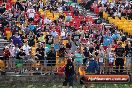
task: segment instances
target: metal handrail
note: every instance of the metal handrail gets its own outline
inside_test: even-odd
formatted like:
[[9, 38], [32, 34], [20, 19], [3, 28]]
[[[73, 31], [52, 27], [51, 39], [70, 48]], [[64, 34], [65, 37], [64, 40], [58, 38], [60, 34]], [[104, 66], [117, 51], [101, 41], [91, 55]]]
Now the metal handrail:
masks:
[[[19, 63], [19, 59], [17, 64], [17, 59], [14, 58], [16, 57], [10, 57], [10, 59], [8, 60], [3, 60], [6, 64], [6, 62], [10, 62], [8, 67], [7, 68], [7, 69], [10, 68], [10, 69], [13, 68], [12, 72], [13, 71], [15, 71], [15, 70], [20, 68], [14, 67], [15, 65], [21, 63], [19, 64], [23, 64], [22, 65], [21, 69], [26, 69], [30, 68], [31, 69], [35, 69], [34, 71], [35, 73], [36, 69], [40, 69], [40, 70], [38, 71], [42, 72], [42, 70], [44, 70], [39, 68], [45, 68], [46, 69], [51, 68], [50, 71], [51, 72], [55, 72], [57, 68], [58, 70], [60, 66], [61, 67], [65, 65], [67, 61], [68, 56], [67, 58], [66, 56], [64, 60], [63, 61], [65, 62], [59, 63], [58, 64], [58, 60], [50, 60], [44, 59], [46, 60], [41, 60], [37, 59], [32, 62], [32, 61], [28, 63], [27, 61], [29, 60], [27, 59], [28, 60], [21, 59]], [[108, 69], [109, 68], [111, 67], [106, 64], [108, 63], [105, 63], [103, 66], [104, 70], [105, 74], [108, 70]], [[113, 71], [118, 70], [114, 67], [119, 67], [114, 65], [112, 67], [113, 67]], [[127, 69], [129, 73], [130, 71], [132, 74], [132, 69], [130, 68]], [[124, 71], [126, 69], [121, 69], [119, 69]], [[85, 66], [81, 66], [85, 68], [87, 67]], [[51, 58], [56, 58], [54, 57], [48, 57]], [[8, 72], [8, 70], [5, 70], [6, 71]], [[106, 69], [107, 69], [107, 71], [105, 71]], [[60, 57], [55, 57], [58, 58]], [[87, 58], [89, 57], [84, 57]], [[123, 58], [125, 57], [120, 57]], [[123, 67], [125, 67], [124, 65]], [[44, 63], [41, 63], [42, 62]], [[52, 63], [53, 62], [55, 63]], [[29, 66], [26, 66], [27, 65]], [[49, 65], [51, 66], [48, 66]]]

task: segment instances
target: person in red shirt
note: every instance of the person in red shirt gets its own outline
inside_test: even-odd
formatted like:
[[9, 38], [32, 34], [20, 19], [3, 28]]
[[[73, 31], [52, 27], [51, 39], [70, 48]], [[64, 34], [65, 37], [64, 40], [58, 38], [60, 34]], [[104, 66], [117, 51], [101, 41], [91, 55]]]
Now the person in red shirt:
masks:
[[9, 60], [10, 54], [9, 47], [7, 45], [3, 51], [3, 55], [6, 65], [6, 67], [10, 68], [10, 67], [9, 64], [10, 66], [10, 61]]
[[6, 32], [9, 31], [10, 31], [9, 25], [7, 25], [4, 29], [4, 34], [6, 37]]

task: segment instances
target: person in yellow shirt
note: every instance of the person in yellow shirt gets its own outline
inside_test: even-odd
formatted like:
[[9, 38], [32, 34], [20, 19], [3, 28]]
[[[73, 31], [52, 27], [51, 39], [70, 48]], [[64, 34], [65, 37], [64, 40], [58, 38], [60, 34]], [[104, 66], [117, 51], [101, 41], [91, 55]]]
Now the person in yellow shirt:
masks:
[[40, 34], [40, 38], [39, 36], [38, 41], [43, 43], [44, 41], [45, 43], [45, 39], [43, 34]]

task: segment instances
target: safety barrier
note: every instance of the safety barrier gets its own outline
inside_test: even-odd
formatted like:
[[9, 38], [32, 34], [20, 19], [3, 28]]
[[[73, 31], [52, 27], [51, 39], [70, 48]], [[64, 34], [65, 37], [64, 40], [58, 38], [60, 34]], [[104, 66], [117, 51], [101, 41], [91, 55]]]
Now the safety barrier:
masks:
[[[23, 59], [19, 60], [13, 57], [12, 57], [10, 58], [8, 59], [10, 60], [0, 60], [0, 71], [6, 72], [8, 73], [12, 72], [22, 74], [27, 73], [41, 73], [43, 74], [48, 73], [48, 74], [60, 72], [61, 73], [63, 73], [65, 64], [67, 63], [67, 58], [69, 57], [65, 57], [64, 59], [58, 57], [54, 58], [56, 57], [49, 57], [52, 58], [48, 60], [45, 56], [46, 59], [41, 60], [37, 59]], [[92, 68], [92, 70], [95, 69], [95, 71], [91, 72], [91, 70], [89, 72], [88, 67], [90, 65], [86, 64], [83, 64], [78, 67], [78, 66], [74, 60], [74, 62], [76, 70], [78, 70], [80, 75], [85, 74], [83, 73], [88, 74], [117, 74], [117, 70], [118, 71], [120, 72], [121, 70], [124, 72], [120, 74], [132, 74], [132, 65], [127, 68], [126, 64], [125, 64], [121, 67], [120, 65], [119, 67], [115, 65], [115, 61], [112, 66], [108, 63], [106, 59], [105, 58], [104, 64], [100, 65], [101, 64], [97, 63], [97, 66], [95, 66], [97, 69], [94, 68], [94, 65], [93, 68], [92, 67], [92, 66], [89, 68]], [[132, 63], [132, 59], [130, 56], [131, 60], [130, 59], [131, 63], [130, 64]], [[123, 62], [126, 63], [126, 60]], [[120, 58], [124, 58], [126, 57], [122, 57]], [[30, 74], [26, 74], [28, 75]], [[55, 60], [52, 60], [53, 59]]]

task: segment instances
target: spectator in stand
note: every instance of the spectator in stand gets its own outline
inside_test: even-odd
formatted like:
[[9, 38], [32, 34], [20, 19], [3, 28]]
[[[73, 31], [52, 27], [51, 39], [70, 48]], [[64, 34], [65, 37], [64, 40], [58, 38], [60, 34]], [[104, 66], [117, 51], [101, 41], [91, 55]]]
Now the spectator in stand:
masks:
[[[23, 49], [19, 49], [21, 50], [16, 54], [16, 64], [24, 64], [26, 55], [24, 50]], [[19, 73], [22, 73], [22, 70], [26, 70], [25, 65], [23, 69], [21, 68], [19, 69]]]
[[115, 60], [115, 56], [112, 50], [110, 53], [109, 51], [109, 68], [108, 66], [109, 70], [109, 74], [112, 74], [113, 70], [114, 60]]
[[41, 32], [39, 39], [38, 37], [38, 41], [43, 43], [44, 41], [45, 43], [45, 39], [43, 34]]
[[78, 46], [77, 49], [74, 55], [74, 59], [73, 57], [74, 63], [75, 61], [76, 72], [78, 72], [79, 68], [83, 63], [84, 56], [83, 55], [81, 52], [80, 46], [79, 48]]
[[99, 50], [98, 53], [99, 51], [98, 57], [98, 61], [100, 72], [100, 74], [104, 74], [104, 59], [105, 55], [103, 46], [101, 45]]
[[10, 71], [10, 65], [11, 67], [10, 62], [10, 54], [9, 47], [7, 45], [3, 51], [3, 57], [6, 64], [6, 69], [7, 67]]
[[53, 46], [52, 45], [51, 49], [47, 54], [47, 59], [46, 57], [47, 61], [47, 66], [50, 66], [51, 69], [49, 70], [52, 71], [53, 69], [53, 68], [56, 64], [56, 51], [55, 51]]
[[15, 48], [15, 45], [14, 44], [10, 44], [9, 46], [10, 56], [11, 57], [10, 60], [11, 67], [10, 65], [11, 68], [15, 68], [15, 62], [16, 52], [17, 52]]
[[44, 62], [45, 58], [44, 59], [45, 55], [45, 48], [41, 46], [43, 45], [40, 43], [39, 43], [37, 48], [36, 51], [36, 55], [38, 59], [39, 59], [41, 64], [44, 65], [45, 63], [44, 64], [45, 60]]
[[116, 73], [119, 73], [119, 65], [120, 67], [120, 73], [122, 73], [124, 69], [124, 60], [125, 50], [122, 46], [122, 43], [120, 42], [118, 47], [115, 49], [116, 57], [115, 63], [116, 67]]
[[34, 24], [32, 23], [30, 23], [28, 27], [30, 31], [35, 31], [36, 28]]
[[87, 62], [86, 67], [87, 65], [86, 72], [91, 73], [96, 73], [98, 69], [98, 67], [97, 62], [96, 62], [94, 57], [91, 55], [93, 54], [91, 54], [88, 61]]
[[29, 75], [33, 75], [31, 74], [32, 72], [32, 66], [35, 62], [35, 57], [32, 52], [33, 51], [29, 51], [29, 53], [30, 54], [26, 55], [27, 60], [26, 61], [26, 67], [29, 72]]
[[67, 17], [66, 15], [66, 21], [68, 21], [68, 22], [72, 20], [72, 18], [71, 13], [68, 13]]
[[120, 11], [116, 11], [114, 14], [115, 17], [121, 17], [121, 15]]
[[51, 35], [54, 37], [56, 37], [58, 34], [56, 31], [55, 27], [53, 25], [53, 28], [51, 32]]
[[30, 52], [31, 48], [28, 44], [28, 41], [26, 41], [26, 42], [23, 46], [23, 50], [24, 50], [26, 55], [29, 55], [29, 50]]
[[[33, 32], [31, 31], [30, 30], [28, 37], [28, 44], [31, 48], [31, 46], [35, 46], [35, 36]], [[41, 42], [41, 41], [40, 40], [40, 42]]]
[[126, 58], [126, 65], [127, 75], [129, 72], [129, 66], [132, 65], [131, 61], [132, 63], [131, 59], [132, 61], [132, 50], [131, 43], [129, 43], [125, 46]]
[[79, 16], [79, 11], [76, 9], [75, 9], [73, 14], [75, 15], [73, 16]]
[[15, 35], [12, 36], [11, 39], [12, 40], [14, 45], [18, 45], [20, 48], [22, 45], [23, 44], [22, 39], [18, 33], [17, 31], [15, 34]]
[[65, 56], [66, 52], [66, 49], [63, 43], [62, 45], [61, 43], [59, 51], [58, 54], [59, 52], [59, 59], [60, 57], [59, 62], [60, 64], [62, 61], [66, 62], [64, 61], [65, 59], [66, 54]]
[[27, 12], [28, 18], [34, 18], [35, 14], [36, 13], [34, 8], [32, 7], [34, 6], [32, 6], [28, 8]]

